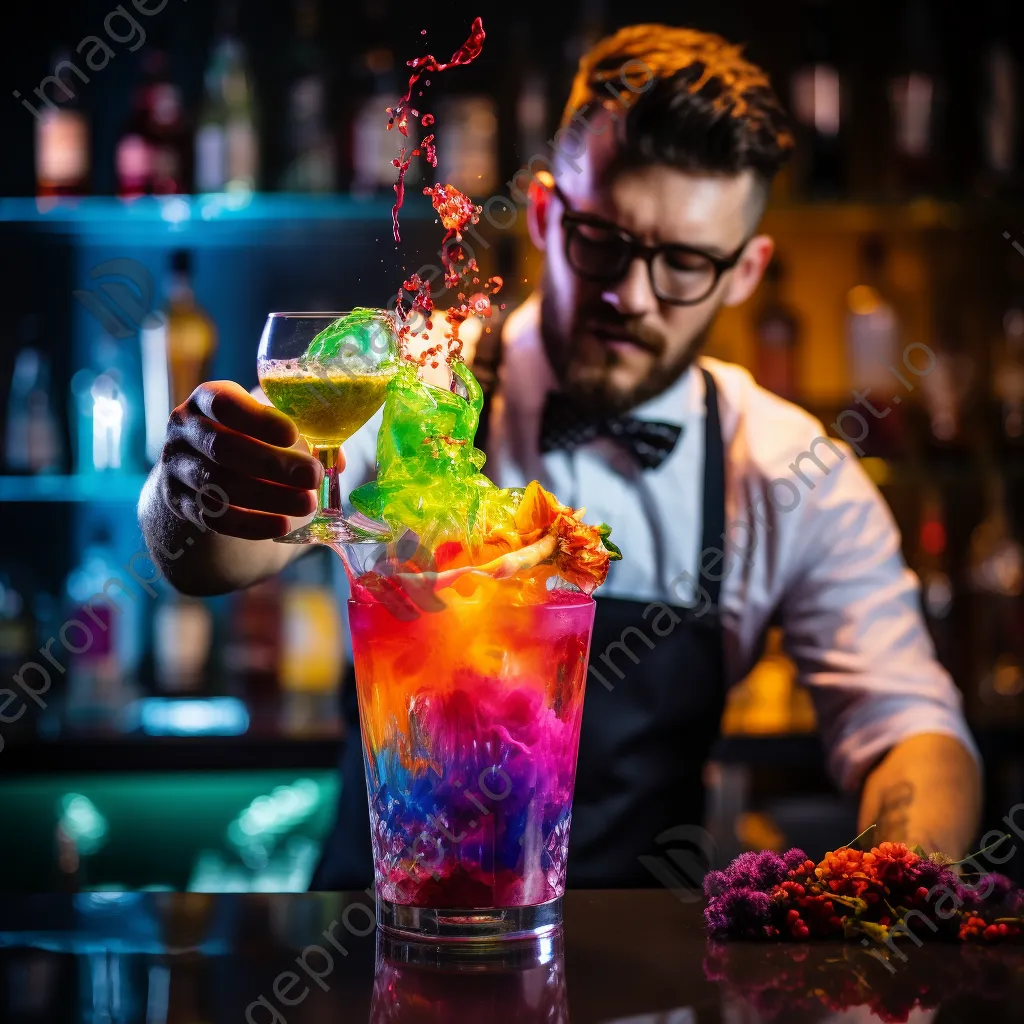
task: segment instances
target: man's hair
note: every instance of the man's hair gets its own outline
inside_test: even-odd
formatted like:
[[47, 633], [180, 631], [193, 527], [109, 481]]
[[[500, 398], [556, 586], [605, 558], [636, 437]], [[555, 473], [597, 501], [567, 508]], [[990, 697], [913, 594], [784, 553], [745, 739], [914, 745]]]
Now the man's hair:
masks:
[[[619, 143], [615, 169], [663, 163], [684, 171], [735, 174], [750, 168], [759, 177], [763, 194], [795, 144], [788, 119], [763, 70], [743, 57], [742, 47], [714, 34], [656, 24], [631, 25], [598, 42], [580, 61], [562, 121], [564, 127], [582, 107], [607, 106], [615, 112], [628, 103], [628, 110], [616, 120]], [[619, 101], [610, 90], [622, 95]]]

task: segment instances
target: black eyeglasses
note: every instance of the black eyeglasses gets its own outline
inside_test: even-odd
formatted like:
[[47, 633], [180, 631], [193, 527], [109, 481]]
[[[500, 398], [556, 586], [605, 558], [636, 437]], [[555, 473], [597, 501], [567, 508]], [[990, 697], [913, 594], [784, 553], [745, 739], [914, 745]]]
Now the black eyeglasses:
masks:
[[622, 228], [596, 217], [573, 210], [558, 186], [552, 185], [553, 191], [564, 207], [562, 221], [565, 237], [565, 256], [571, 268], [581, 277], [595, 282], [612, 283], [622, 279], [634, 259], [641, 258], [647, 263], [653, 291], [660, 301], [677, 305], [695, 305], [705, 300], [714, 290], [723, 273], [735, 266], [750, 240], [746, 239], [734, 253], [727, 257], [717, 257], [696, 248], [680, 244], [647, 245]]

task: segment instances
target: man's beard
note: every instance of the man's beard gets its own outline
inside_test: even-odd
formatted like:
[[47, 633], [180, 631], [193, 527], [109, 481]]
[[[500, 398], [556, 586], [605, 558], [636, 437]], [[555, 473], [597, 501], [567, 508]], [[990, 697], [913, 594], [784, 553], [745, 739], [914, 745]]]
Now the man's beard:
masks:
[[617, 322], [615, 328], [623, 337], [635, 340], [639, 346], [650, 352], [656, 360], [648, 372], [633, 385], [624, 388], [612, 379], [612, 362], [581, 362], [575, 358], [585, 344], [594, 345], [594, 340], [587, 337], [587, 327], [598, 317], [579, 317], [567, 332], [561, 328], [559, 314], [548, 288], [542, 288], [540, 329], [545, 352], [563, 393], [582, 411], [596, 415], [611, 416], [623, 414], [665, 391], [681, 377], [692, 364], [706, 342], [717, 311], [717, 304], [700, 328], [681, 352], [669, 361], [664, 361], [664, 341], [637, 331], [635, 327], [624, 321]]

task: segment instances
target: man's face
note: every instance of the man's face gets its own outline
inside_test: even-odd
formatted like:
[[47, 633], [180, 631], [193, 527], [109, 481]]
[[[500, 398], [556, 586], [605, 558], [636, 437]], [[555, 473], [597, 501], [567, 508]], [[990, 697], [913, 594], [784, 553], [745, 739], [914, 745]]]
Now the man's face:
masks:
[[[660, 300], [654, 291], [647, 263], [638, 256], [616, 282], [594, 282], [580, 277], [567, 262], [562, 217], [566, 205], [552, 194], [545, 211], [537, 215], [536, 231], [546, 252], [542, 292], [542, 330], [546, 351], [563, 389], [583, 404], [607, 412], [627, 410], [670, 386], [693, 361], [719, 308], [724, 304], [737, 304], [752, 292], [771, 253], [771, 241], [762, 237], [751, 243], [754, 254], [723, 274], [708, 297], [694, 305], [676, 305]], [[567, 167], [558, 176], [558, 187], [571, 209], [623, 229], [647, 245], [682, 244], [721, 258], [733, 255], [751, 235], [756, 215], [756, 183], [750, 171], [731, 176], [690, 174], [662, 164], [608, 173], [614, 144], [609, 133], [587, 137], [588, 149], [578, 160], [580, 174]]]

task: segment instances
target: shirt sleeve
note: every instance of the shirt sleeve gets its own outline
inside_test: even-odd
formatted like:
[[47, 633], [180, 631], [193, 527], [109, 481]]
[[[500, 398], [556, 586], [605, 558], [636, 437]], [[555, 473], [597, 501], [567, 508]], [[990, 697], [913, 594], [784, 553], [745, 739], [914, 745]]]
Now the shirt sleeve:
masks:
[[785, 526], [800, 530], [801, 568], [786, 589], [780, 608], [786, 649], [797, 665], [800, 680], [811, 690], [831, 774], [844, 790], [855, 791], [872, 765], [895, 744], [916, 734], [937, 733], [955, 737], [972, 753], [981, 768], [981, 757], [963, 715], [961, 693], [938, 661], [920, 610], [919, 581], [902, 560], [899, 531], [886, 504], [852, 453], [844, 447], [844, 458], [806, 495], [804, 513]]

